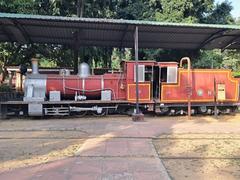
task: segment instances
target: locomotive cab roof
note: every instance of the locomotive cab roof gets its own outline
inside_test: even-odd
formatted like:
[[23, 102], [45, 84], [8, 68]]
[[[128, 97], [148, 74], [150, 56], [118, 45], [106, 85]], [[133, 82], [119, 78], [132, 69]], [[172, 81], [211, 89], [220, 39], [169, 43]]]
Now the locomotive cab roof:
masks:
[[[171, 66], [175, 66], [176, 64], [176, 66], [180, 63], [172, 61], [167, 62], [169, 61], [160, 62], [153, 60], [139, 60], [139, 62], [138, 60], [139, 64], [151, 64], [160, 66], [164, 67], [162, 66], [169, 66], [167, 65]], [[123, 60], [122, 59], [121, 64], [126, 63], [135, 63], [135, 61], [133, 60]]]

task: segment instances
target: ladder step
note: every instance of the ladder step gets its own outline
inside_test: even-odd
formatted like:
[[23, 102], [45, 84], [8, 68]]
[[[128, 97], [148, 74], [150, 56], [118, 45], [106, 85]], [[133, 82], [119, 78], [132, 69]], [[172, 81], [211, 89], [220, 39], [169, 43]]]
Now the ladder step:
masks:
[[63, 107], [58, 107], [60, 108], [55, 107], [53, 108], [44, 108], [44, 114], [47, 115], [53, 115], [51, 116], [58, 115], [59, 116], [60, 115], [64, 116], [69, 115], [69, 108]]

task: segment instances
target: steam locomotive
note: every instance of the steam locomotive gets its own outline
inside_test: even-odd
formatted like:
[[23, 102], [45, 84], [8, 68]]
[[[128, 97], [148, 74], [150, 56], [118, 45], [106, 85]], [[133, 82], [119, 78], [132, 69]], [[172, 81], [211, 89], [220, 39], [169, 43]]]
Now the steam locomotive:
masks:
[[[130, 114], [134, 112], [136, 100], [136, 77], [138, 77], [138, 83], [139, 105], [140, 109], [143, 113], [150, 112], [158, 114], [174, 115], [181, 114], [187, 114], [188, 105], [191, 104], [191, 114], [213, 114], [215, 110], [218, 113], [229, 113], [234, 111], [239, 105], [239, 80], [232, 77], [231, 70], [223, 69], [191, 69], [190, 58], [183, 58], [179, 64], [175, 62], [140, 61], [136, 67], [135, 61], [121, 61], [121, 70], [117, 72], [108, 72], [101, 75], [91, 75], [89, 66], [85, 63], [80, 63], [77, 75], [71, 75], [69, 70], [65, 69], [61, 69], [58, 74], [39, 74], [38, 69], [38, 63], [37, 59], [32, 59], [32, 73], [26, 75], [24, 86], [24, 98], [20, 101], [8, 101], [0, 103], [1, 112], [6, 115], [12, 113], [31, 116], [58, 116], [73, 115], [83, 116], [89, 113], [98, 116], [102, 116], [111, 113], [121, 113]], [[184, 59], [188, 64], [188, 70], [183, 67]]]

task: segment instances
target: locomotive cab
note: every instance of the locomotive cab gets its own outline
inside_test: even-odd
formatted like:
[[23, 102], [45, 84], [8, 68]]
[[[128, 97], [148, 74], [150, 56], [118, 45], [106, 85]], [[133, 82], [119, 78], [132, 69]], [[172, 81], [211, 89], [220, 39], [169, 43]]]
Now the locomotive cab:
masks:
[[[176, 62], [166, 62], [146, 61], [139, 61], [138, 70], [138, 79], [139, 85], [140, 103], [149, 103], [160, 102], [161, 98], [161, 88], [162, 84], [175, 84], [177, 83], [178, 75], [178, 63]], [[133, 61], [125, 61], [126, 75], [127, 79], [126, 79], [128, 86], [127, 96], [129, 101], [135, 101], [136, 99], [135, 95], [136, 95], [135, 89], [136, 85], [136, 71], [135, 62]]]

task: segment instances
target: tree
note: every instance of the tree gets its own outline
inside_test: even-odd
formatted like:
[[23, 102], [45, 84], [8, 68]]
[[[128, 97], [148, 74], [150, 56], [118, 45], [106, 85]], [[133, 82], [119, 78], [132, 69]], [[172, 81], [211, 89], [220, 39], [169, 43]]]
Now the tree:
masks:
[[[104, 0], [100, 1], [96, 0], [19, 0], [0, 0], [0, 12], [22, 13], [48, 15], [73, 16], [77, 16], [77, 5], [79, 5], [81, 10], [79, 14], [84, 17], [99, 18], [131, 19], [140, 20], [149, 20], [175, 22], [200, 23], [234, 23], [230, 13], [232, 8], [230, 3], [226, 1], [220, 4], [215, 5], [213, 0], [154, 0], [147, 1], [143, 0]], [[24, 63], [29, 63], [30, 56], [37, 53], [41, 54], [44, 59], [55, 63], [52, 64], [63, 66], [73, 66], [73, 56], [70, 48], [72, 47], [51, 45], [36, 45], [19, 46], [16, 44], [9, 44], [10, 48], [4, 49], [10, 54], [5, 58], [11, 58], [16, 50], [22, 53], [16, 53], [13, 61], [6, 61], [4, 62], [18, 64], [20, 59]], [[188, 55], [195, 59], [199, 57], [213, 56], [213, 53], [196, 51], [162, 50], [163, 49], [153, 50], [143, 50], [139, 52], [143, 59], [170, 60], [174, 60], [179, 59], [183, 56]], [[81, 48], [81, 59], [98, 66], [111, 66], [109, 59], [113, 54], [113, 48], [97, 48]], [[3, 49], [7, 47], [1, 45]]]
[[32, 0], [0, 0], [0, 12], [17, 13], [28, 13], [35, 14], [37, 12], [35, 8], [34, 3]]
[[223, 54], [223, 58], [222, 65], [223, 67], [231, 69], [236, 72], [240, 72], [240, 51], [238, 50], [227, 50], [229, 51], [225, 51]]
[[224, 1], [223, 3], [219, 4], [216, 5], [216, 6], [208, 16], [203, 19], [204, 24], [205, 23], [220, 24], [231, 24], [235, 23], [233, 17], [231, 16], [231, 12], [233, 8], [229, 2], [230, 1]]
[[[186, 0], [161, 0], [159, 5], [154, 9], [156, 9], [155, 13], [155, 20], [160, 21], [174, 22], [193, 23], [200, 23], [223, 24], [230, 24], [235, 23], [230, 13], [232, 9], [231, 3], [229, 1], [225, 1], [220, 4], [214, 4], [214, 0], [202, 0], [198, 1]], [[196, 50], [197, 51], [175, 50], [160, 50], [162, 49], [148, 53], [146, 50], [145, 52], [146, 56], [154, 57], [152, 58], [157, 59], [165, 60], [169, 59], [179, 60], [181, 57], [186, 55], [192, 57], [190, 58], [198, 62], [194, 66], [202, 67], [206, 66], [210, 68], [212, 63], [218, 66], [224, 59], [219, 57], [218, 51], [205, 51], [207, 52]], [[151, 18], [154, 17], [152, 14]]]
[[196, 58], [196, 62], [195, 60], [192, 65], [194, 69], [195, 68], [209, 68], [207, 69], [214, 68], [221, 68], [222, 66], [223, 57], [221, 51], [222, 50], [201, 50], [199, 55], [200, 56]]

